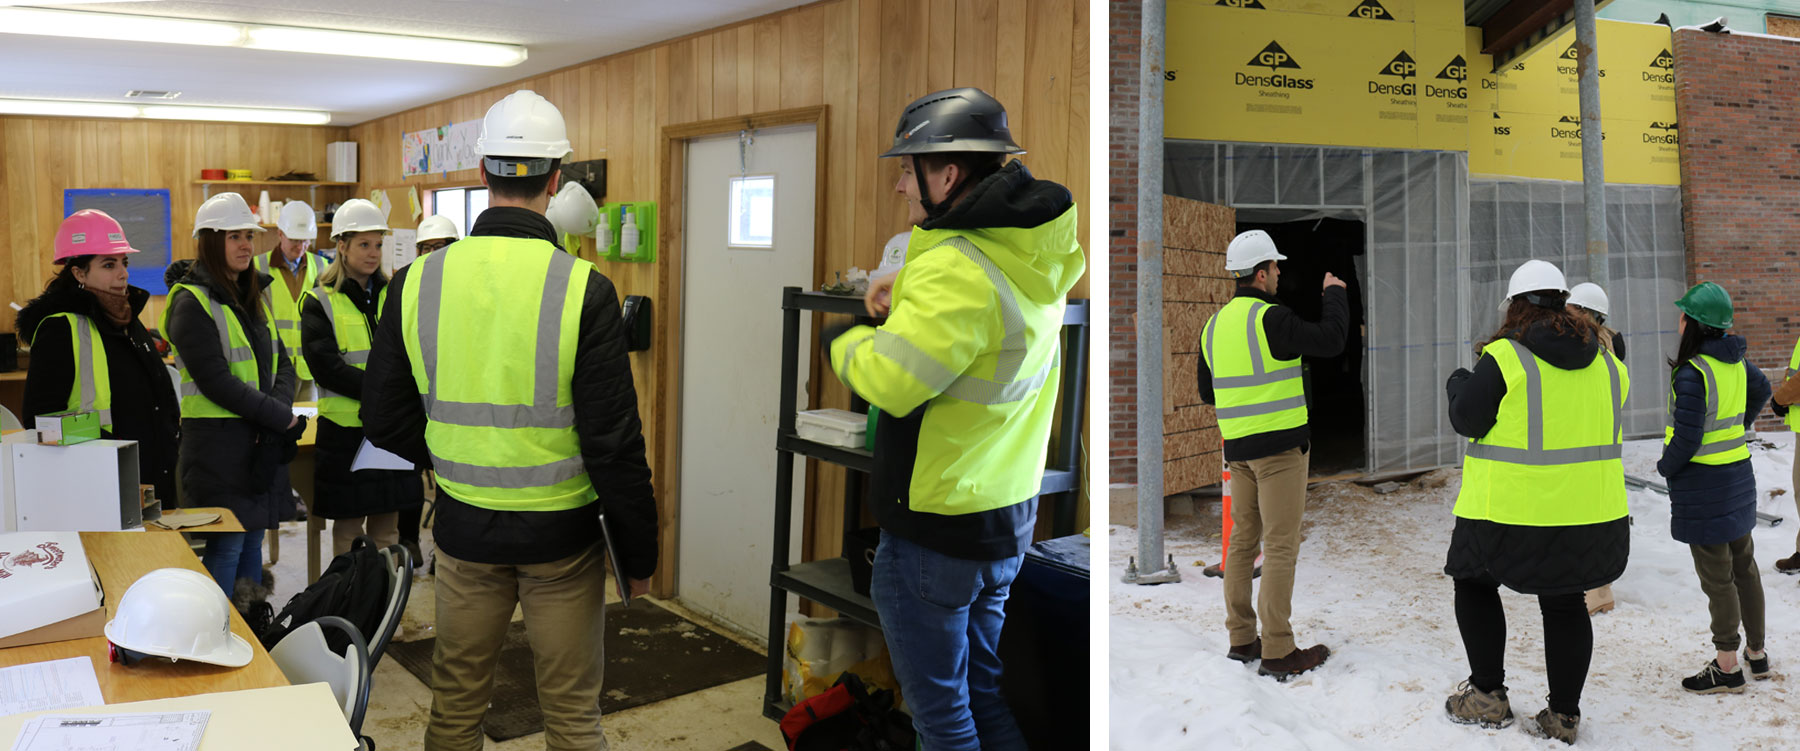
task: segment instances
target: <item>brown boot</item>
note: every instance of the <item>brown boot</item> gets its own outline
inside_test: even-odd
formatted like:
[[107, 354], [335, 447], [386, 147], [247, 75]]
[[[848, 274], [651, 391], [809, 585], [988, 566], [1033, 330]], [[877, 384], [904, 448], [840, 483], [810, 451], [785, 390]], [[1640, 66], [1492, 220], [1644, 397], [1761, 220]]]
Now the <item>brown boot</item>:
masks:
[[1315, 645], [1306, 649], [1296, 649], [1284, 657], [1275, 659], [1264, 659], [1259, 668], [1259, 674], [1276, 678], [1279, 681], [1285, 681], [1294, 676], [1311, 670], [1324, 663], [1331, 652], [1325, 645]]
[[1793, 556], [1776, 561], [1775, 568], [1777, 572], [1785, 574], [1800, 574], [1800, 552], [1796, 552]]
[[1260, 660], [1261, 646], [1261, 639], [1257, 638], [1247, 645], [1237, 646], [1230, 646], [1227, 656], [1232, 659], [1246, 664]]

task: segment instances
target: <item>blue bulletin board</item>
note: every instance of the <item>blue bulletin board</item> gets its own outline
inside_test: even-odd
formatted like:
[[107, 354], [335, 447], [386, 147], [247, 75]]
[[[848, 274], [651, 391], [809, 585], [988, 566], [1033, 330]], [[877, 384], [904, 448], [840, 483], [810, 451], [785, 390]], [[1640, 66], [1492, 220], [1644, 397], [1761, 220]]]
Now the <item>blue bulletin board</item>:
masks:
[[130, 257], [129, 284], [145, 289], [153, 295], [167, 294], [167, 288], [163, 281], [164, 271], [171, 260], [172, 234], [170, 215], [170, 195], [168, 190], [96, 189], [65, 189], [64, 217], [85, 209], [96, 209], [104, 212], [119, 222], [129, 243], [140, 252]]

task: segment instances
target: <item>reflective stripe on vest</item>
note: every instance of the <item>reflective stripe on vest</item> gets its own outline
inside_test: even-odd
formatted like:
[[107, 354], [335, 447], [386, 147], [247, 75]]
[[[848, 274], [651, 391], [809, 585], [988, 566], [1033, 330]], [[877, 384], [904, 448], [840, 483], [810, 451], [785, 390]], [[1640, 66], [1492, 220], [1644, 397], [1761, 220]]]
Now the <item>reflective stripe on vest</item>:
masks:
[[[345, 363], [360, 370], [366, 369], [373, 338], [367, 318], [346, 295], [334, 289], [319, 285], [306, 294], [319, 301], [326, 313], [334, 344]], [[359, 399], [332, 391], [321, 384], [318, 388], [320, 397], [318, 404], [319, 415], [338, 425], [348, 427], [361, 427]]]
[[[1726, 363], [1702, 354], [1690, 360], [1701, 375], [1706, 394], [1701, 443], [1690, 462], [1709, 465], [1723, 465], [1750, 459], [1743, 422], [1747, 387], [1747, 375], [1744, 362]], [[1674, 397], [1671, 393], [1665, 421], [1665, 446], [1671, 442], [1674, 432]], [[1730, 413], [1721, 415], [1721, 404], [1735, 405]]]
[[[439, 481], [459, 501], [494, 510], [547, 511], [580, 507], [596, 497], [580, 454], [568, 382], [573, 370], [581, 302], [592, 265], [538, 240], [476, 236], [458, 243], [453, 251], [435, 252], [418, 260], [401, 294], [408, 353], [428, 418], [427, 443]], [[470, 300], [536, 300], [535, 313], [527, 320], [519, 304], [469, 307]], [[504, 370], [530, 368], [529, 377], [508, 376]], [[472, 394], [492, 395], [482, 401], [467, 399]]]
[[1489, 343], [1482, 351], [1500, 368], [1505, 387], [1494, 425], [1483, 437], [1469, 444], [1464, 463], [1462, 482], [1453, 512], [1457, 517], [1520, 526], [1575, 526], [1613, 521], [1626, 515], [1626, 494], [1621, 456], [1622, 406], [1629, 392], [1629, 372], [1604, 346], [1587, 366], [1572, 371], [1545, 365], [1517, 340], [1503, 339]]
[[[1304, 426], [1308, 419], [1300, 359], [1276, 360], [1269, 346], [1261, 321], [1274, 306], [1248, 297], [1236, 297], [1208, 320], [1203, 330], [1203, 355], [1212, 373], [1215, 411], [1221, 433], [1228, 440]], [[1241, 319], [1244, 332], [1242, 339], [1232, 335]], [[1221, 340], [1217, 329], [1221, 326], [1230, 327]]]
[[[244, 329], [236, 314], [228, 311], [202, 287], [189, 284], [178, 284], [170, 290], [171, 304], [164, 308], [161, 321], [162, 330], [168, 331], [175, 292], [184, 289], [201, 303], [217, 332], [220, 348], [229, 372], [254, 390], [260, 390], [260, 365]], [[231, 418], [239, 416], [207, 398], [194, 381], [183, 356], [170, 338], [170, 342], [181, 381], [179, 388], [180, 411], [182, 418]], [[278, 342], [272, 318], [267, 318], [265, 328], [273, 348]]]
[[[953, 372], [900, 336], [878, 329], [872, 340], [873, 351], [890, 359], [927, 387], [943, 396], [975, 404], [990, 406], [1008, 404], [1031, 398], [1044, 386], [1060, 357], [1060, 340], [1051, 355], [1031, 376], [1021, 380], [1018, 376], [1028, 353], [1025, 320], [1011, 286], [1001, 270], [972, 242], [962, 237], [945, 238], [941, 247], [952, 247], [984, 272], [996, 292], [1003, 331], [1000, 350], [995, 354], [995, 378], [991, 380], [968, 374]], [[845, 371], [855, 356], [852, 351], [851, 359], [845, 362]]]
[[[272, 314], [275, 329], [286, 353], [293, 362], [298, 377], [302, 380], [312, 380], [312, 375], [301, 351], [301, 339], [299, 327], [300, 308], [299, 301], [292, 290], [288, 288], [286, 278], [277, 271], [272, 270], [271, 258], [281, 252], [279, 248], [255, 257], [254, 264], [259, 271], [270, 275], [272, 282], [263, 289], [263, 301]], [[303, 251], [299, 283], [302, 290], [314, 288], [319, 271], [314, 254], [310, 251]]]
[[[60, 313], [45, 317], [38, 325], [37, 331], [41, 332], [43, 324], [54, 318], [66, 319], [70, 327], [74, 370], [76, 374], [67, 403], [67, 410], [82, 412], [97, 412], [103, 429], [109, 430], [113, 427], [109, 368], [99, 328], [89, 317], [74, 313]], [[36, 341], [40, 334], [33, 332], [32, 341]]]

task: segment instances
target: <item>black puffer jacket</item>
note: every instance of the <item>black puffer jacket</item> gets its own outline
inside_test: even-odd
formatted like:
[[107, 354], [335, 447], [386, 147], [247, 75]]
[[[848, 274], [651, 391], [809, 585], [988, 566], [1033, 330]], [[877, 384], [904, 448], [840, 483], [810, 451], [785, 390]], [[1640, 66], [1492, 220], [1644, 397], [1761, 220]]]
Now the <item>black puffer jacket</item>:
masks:
[[[657, 568], [657, 515], [617, 293], [611, 281], [592, 267], [580, 313], [572, 391], [580, 453], [598, 497], [597, 504], [556, 512], [508, 512], [483, 509], [457, 501], [440, 490], [434, 541], [448, 554], [459, 559], [489, 564], [527, 564], [561, 560], [601, 541], [597, 514], [603, 504], [628, 578], [649, 578]], [[367, 435], [373, 444], [426, 467], [431, 465], [425, 437], [426, 417], [404, 344], [404, 291], [411, 266], [399, 270], [391, 281], [365, 380], [361, 414]], [[518, 207], [493, 207], [481, 213], [468, 236], [520, 237], [555, 243], [556, 230], [543, 215]], [[469, 246], [454, 244], [436, 253], [477, 252]], [[529, 357], [529, 347], [521, 353], [491, 353], [496, 357]]]
[[[1690, 361], [1674, 371], [1671, 386], [1674, 397], [1674, 431], [1657, 465], [1657, 471], [1668, 479], [1672, 517], [1671, 536], [1678, 541], [1699, 546], [1731, 542], [1749, 533], [1756, 523], [1757, 493], [1754, 472], [1748, 459], [1724, 465], [1697, 464], [1690, 461], [1703, 441], [1707, 389], [1699, 371]], [[1771, 387], [1759, 368], [1746, 363], [1746, 395], [1743, 423], [1748, 430], [1771, 395]], [[1726, 363], [1745, 362], [1746, 342], [1741, 336], [1729, 335], [1704, 340], [1699, 352]], [[1719, 411], [1728, 412], [1733, 405], [1719, 404]]]
[[34, 427], [35, 416], [65, 410], [77, 376], [74, 367], [74, 340], [65, 318], [42, 326], [50, 315], [73, 313], [85, 316], [99, 328], [107, 366], [113, 427], [106, 437], [139, 442], [140, 483], [153, 485], [158, 498], [173, 507], [177, 501], [175, 477], [179, 431], [179, 410], [172, 382], [148, 332], [137, 317], [148, 302], [149, 292], [133, 286], [128, 291], [133, 317], [123, 328], [108, 321], [92, 294], [77, 288], [49, 290], [27, 304], [17, 317], [16, 330], [32, 351], [31, 366], [26, 379], [22, 420], [27, 427]]
[[[1510, 588], [1525, 594], [1561, 594], [1587, 591], [1617, 580], [1626, 568], [1630, 545], [1629, 516], [1599, 524], [1541, 527], [1456, 518], [1444, 571], [1454, 578], [1477, 578], [1485, 571]], [[1483, 355], [1472, 372], [1458, 368], [1447, 384], [1450, 423], [1460, 436], [1482, 438], [1496, 425], [1500, 403], [1507, 390], [1500, 368], [1491, 356]], [[1518, 337], [1528, 350], [1551, 366], [1568, 371], [1584, 368], [1601, 355], [1599, 342], [1559, 333], [1541, 324]], [[1548, 414], [1545, 432], [1556, 431], [1555, 414]]]
[[218, 331], [203, 302], [184, 289], [169, 296], [167, 335], [203, 395], [239, 418], [184, 418], [178, 466], [183, 507], [220, 506], [230, 509], [246, 530], [273, 529], [293, 507], [285, 454], [292, 441], [287, 437], [297, 376], [288, 358], [268, 337], [267, 323], [254, 323], [242, 308], [229, 302], [223, 283], [213, 278], [204, 266], [196, 264], [182, 281], [205, 289], [243, 326], [258, 362], [260, 378], [256, 389], [232, 375], [220, 347]]
[[[352, 473], [353, 461], [365, 438], [362, 427], [343, 426], [322, 415], [316, 429], [313, 513], [328, 519], [355, 518], [420, 507], [424, 501], [420, 472], [368, 469]], [[358, 400], [362, 397], [365, 372], [346, 362], [337, 343], [330, 311], [322, 300], [305, 295], [301, 308], [302, 351], [318, 387]], [[376, 301], [386, 283], [377, 275], [373, 280], [373, 299], [359, 284], [344, 283], [340, 291], [360, 311], [370, 332], [377, 331]]]

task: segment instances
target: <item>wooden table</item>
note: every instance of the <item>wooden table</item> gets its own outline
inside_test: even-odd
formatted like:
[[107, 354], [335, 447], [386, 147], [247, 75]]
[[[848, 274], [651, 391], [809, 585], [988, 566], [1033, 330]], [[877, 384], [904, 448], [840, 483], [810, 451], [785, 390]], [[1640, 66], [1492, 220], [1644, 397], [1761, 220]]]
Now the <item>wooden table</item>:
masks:
[[[209, 524], [192, 527], [183, 527], [179, 532], [196, 533], [221, 533], [244, 532], [245, 530], [232, 511], [223, 507], [196, 507], [164, 510], [165, 515], [197, 513], [214, 513], [220, 516], [219, 520]], [[172, 531], [151, 523], [145, 523], [143, 528], [147, 531], [163, 532]]]
[[[0, 667], [85, 656], [92, 660], [103, 697], [108, 704], [290, 685], [284, 676], [234, 608], [230, 609], [231, 631], [249, 642], [253, 650], [252, 662], [242, 668], [232, 668], [191, 661], [172, 663], [158, 659], [131, 668], [109, 662], [109, 644], [104, 636], [0, 649]], [[81, 532], [82, 543], [104, 589], [106, 610], [110, 618], [128, 587], [144, 574], [159, 568], [178, 567], [206, 573], [181, 535], [140, 532]]]

